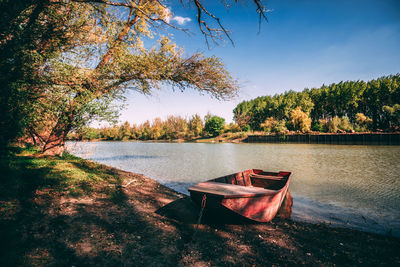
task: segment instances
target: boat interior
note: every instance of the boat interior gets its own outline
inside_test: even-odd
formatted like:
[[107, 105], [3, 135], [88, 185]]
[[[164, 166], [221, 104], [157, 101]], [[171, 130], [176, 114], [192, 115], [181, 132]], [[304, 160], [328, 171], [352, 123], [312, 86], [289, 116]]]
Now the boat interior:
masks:
[[256, 169], [252, 169], [241, 172], [221, 177], [211, 180], [213, 182], [229, 184], [242, 186], [257, 187], [272, 190], [278, 190], [284, 187], [290, 175], [290, 172], [265, 172], [262, 170]]

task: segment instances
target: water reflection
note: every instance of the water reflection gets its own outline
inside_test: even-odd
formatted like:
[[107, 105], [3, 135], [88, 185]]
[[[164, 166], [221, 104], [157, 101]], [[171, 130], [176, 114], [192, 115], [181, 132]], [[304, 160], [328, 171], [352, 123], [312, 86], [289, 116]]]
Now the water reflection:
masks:
[[288, 189], [284, 199], [278, 212], [276, 216], [277, 217], [284, 219], [292, 218], [291, 217], [292, 213], [293, 199], [290, 189]]

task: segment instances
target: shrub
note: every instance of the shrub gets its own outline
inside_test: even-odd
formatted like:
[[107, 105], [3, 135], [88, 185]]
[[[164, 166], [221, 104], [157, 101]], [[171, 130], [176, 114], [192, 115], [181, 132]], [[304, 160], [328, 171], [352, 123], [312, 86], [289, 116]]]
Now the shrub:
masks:
[[396, 104], [393, 106], [383, 106], [383, 110], [386, 118], [387, 123], [390, 129], [399, 129], [400, 127], [400, 104]]
[[287, 132], [286, 123], [286, 121], [285, 120], [281, 120], [279, 121], [272, 117], [270, 117], [263, 123], [260, 125], [266, 132], [283, 133]]
[[311, 128], [311, 118], [309, 117], [309, 113], [303, 112], [300, 106], [295, 109], [291, 110], [290, 114], [289, 115], [289, 125], [291, 126], [292, 130], [304, 132], [309, 132]]
[[277, 122], [274, 126], [272, 130], [272, 132], [274, 132], [280, 134], [284, 134], [288, 132], [288, 130], [286, 126], [286, 122], [285, 120], [281, 120]]
[[275, 124], [279, 123], [278, 122], [274, 117], [270, 117], [266, 119], [265, 122], [260, 125], [261, 128], [266, 132], [272, 132], [273, 127], [274, 129]]
[[336, 116], [332, 118], [332, 120], [327, 122], [327, 124], [328, 132], [335, 133], [342, 131], [349, 132], [353, 131], [353, 126], [350, 122], [349, 118], [345, 116], [341, 118], [340, 118], [337, 116]]
[[311, 129], [312, 131], [323, 132], [324, 128], [323, 125], [318, 122], [314, 123], [313, 122]]
[[226, 131], [234, 133], [242, 131], [241, 130], [241, 129], [239, 125], [235, 123], [231, 123], [226, 127]]
[[217, 116], [213, 116], [206, 120], [204, 129], [205, 131], [206, 132], [213, 137], [217, 136], [221, 134], [225, 126], [225, 119]]
[[354, 131], [353, 125], [351, 123], [348, 117], [346, 116], [345, 116], [341, 118], [338, 126], [340, 130], [347, 132], [351, 132]]
[[322, 129], [321, 131], [324, 132], [329, 132], [329, 128], [328, 125], [329, 121], [327, 119], [323, 118], [324, 119], [319, 119], [319, 121], [318, 122]]
[[372, 119], [371, 119], [363, 114], [364, 113], [357, 113], [356, 116], [356, 130], [359, 131], [367, 131], [371, 129], [372, 123], [373, 122]]
[[247, 132], [251, 131], [251, 128], [249, 124], [244, 125], [242, 128], [241, 126], [242, 130], [242, 131]]

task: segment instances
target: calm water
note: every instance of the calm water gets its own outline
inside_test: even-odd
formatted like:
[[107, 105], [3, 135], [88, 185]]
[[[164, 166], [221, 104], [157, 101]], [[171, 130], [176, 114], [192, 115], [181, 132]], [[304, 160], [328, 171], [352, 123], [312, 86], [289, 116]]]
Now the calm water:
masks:
[[400, 146], [355, 146], [299, 144], [214, 144], [192, 143], [152, 143], [130, 142], [69, 142], [67, 145], [70, 152], [81, 157], [126, 170], [146, 175], [180, 192], [188, 194], [187, 188], [198, 182], [247, 169], [256, 168], [273, 171], [293, 171], [293, 177], [290, 186], [294, 201], [292, 218], [296, 220], [327, 223], [361, 229], [369, 231], [400, 236]]

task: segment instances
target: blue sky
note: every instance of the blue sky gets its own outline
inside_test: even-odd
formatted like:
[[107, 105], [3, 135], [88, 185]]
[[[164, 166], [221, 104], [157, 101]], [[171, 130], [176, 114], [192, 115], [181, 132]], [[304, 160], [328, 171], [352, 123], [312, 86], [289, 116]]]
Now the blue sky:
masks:
[[[264, 95], [271, 95], [289, 90], [301, 91], [305, 88], [319, 87], [324, 84], [349, 80], [370, 80], [381, 76], [400, 73], [400, 0], [270, 0], [265, 2], [270, 11], [268, 15], [269, 23], [262, 22], [260, 34], [258, 28], [258, 18], [251, 1], [243, 1], [238, 6], [233, 5], [228, 11], [217, 1], [203, 1], [207, 7], [220, 17], [224, 26], [232, 31], [231, 36], [235, 43], [235, 48], [229, 42], [208, 49], [203, 37], [197, 28], [195, 10], [189, 6], [183, 7], [171, 4], [171, 9], [175, 16], [192, 19], [183, 26], [190, 29], [194, 34], [190, 37], [180, 32], [170, 31], [178, 45], [184, 48], [186, 53], [201, 52], [208, 56], [215, 55], [221, 58], [232, 75], [238, 80], [241, 87], [238, 97], [230, 101], [219, 101], [208, 95], [201, 95], [196, 91], [190, 90], [173, 92], [171, 88], [164, 88], [150, 96], [145, 96], [135, 92], [127, 93], [127, 107], [121, 113], [120, 121], [128, 121], [132, 123], [139, 123], [159, 117], [163, 119], [170, 115], [190, 116], [196, 113], [203, 116], [209, 112], [225, 118], [227, 122], [231, 122], [233, 115], [232, 111], [239, 102]], [[170, 21], [177, 24], [178, 20]]]

